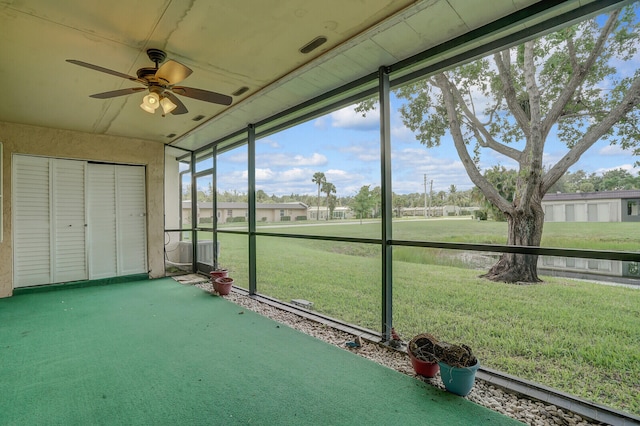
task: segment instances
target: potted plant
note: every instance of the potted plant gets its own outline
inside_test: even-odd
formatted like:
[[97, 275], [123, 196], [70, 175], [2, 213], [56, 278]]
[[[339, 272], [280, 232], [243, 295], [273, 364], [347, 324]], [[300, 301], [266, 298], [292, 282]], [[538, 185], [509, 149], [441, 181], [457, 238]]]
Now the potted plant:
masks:
[[435, 377], [439, 370], [439, 366], [435, 354], [435, 345], [439, 342], [432, 334], [424, 333], [415, 336], [411, 339], [407, 347], [407, 353], [408, 353], [415, 372], [420, 375], [429, 378]]
[[213, 290], [218, 293], [218, 287], [216, 281], [219, 278], [224, 278], [228, 276], [228, 270], [223, 268], [217, 268], [211, 271], [210, 270], [211, 282], [213, 286]]
[[228, 276], [228, 270], [224, 268], [219, 268], [212, 270], [210, 273], [211, 279], [214, 280], [217, 278], [226, 277]]
[[220, 277], [215, 280], [214, 289], [221, 295], [228, 295], [234, 282], [233, 278], [227, 277]]
[[434, 355], [438, 360], [438, 364], [440, 368], [441, 378], [447, 391], [462, 396], [468, 395], [472, 388], [475, 382], [475, 375], [480, 365], [471, 348], [463, 344], [459, 345], [455, 345], [444, 342], [437, 342], [434, 348]]

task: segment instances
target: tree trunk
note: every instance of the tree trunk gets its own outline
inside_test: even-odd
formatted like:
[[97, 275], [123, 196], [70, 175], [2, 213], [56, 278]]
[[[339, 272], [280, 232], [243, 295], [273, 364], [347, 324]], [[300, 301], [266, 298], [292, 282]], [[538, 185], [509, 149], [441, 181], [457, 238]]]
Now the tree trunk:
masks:
[[[532, 202], [529, 212], [524, 212], [517, 209], [513, 212], [505, 212], [508, 220], [508, 245], [540, 247], [544, 221], [544, 213], [541, 206], [541, 201]], [[542, 282], [537, 273], [537, 265], [538, 255], [534, 255], [510, 253], [503, 253], [497, 263], [486, 273], [480, 276], [493, 281], [515, 283], [515, 282], [532, 283]]]

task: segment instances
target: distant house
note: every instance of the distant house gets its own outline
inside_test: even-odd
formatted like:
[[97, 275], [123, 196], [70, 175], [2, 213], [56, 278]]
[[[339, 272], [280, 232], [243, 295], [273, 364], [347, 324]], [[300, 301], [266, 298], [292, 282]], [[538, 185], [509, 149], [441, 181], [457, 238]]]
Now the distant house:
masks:
[[[324, 206], [309, 206], [307, 211], [308, 219], [311, 220], [327, 220], [328, 215], [329, 211], [328, 207]], [[348, 219], [354, 216], [353, 212], [350, 207], [344, 206], [336, 206], [333, 211], [332, 219]]]
[[640, 222], [640, 190], [619, 190], [615, 191], [564, 193], [546, 194], [541, 201], [545, 214], [545, 222]]
[[[272, 222], [304, 220], [307, 214], [307, 205], [301, 202], [294, 202], [290, 203], [256, 203], [256, 215], [257, 221]], [[234, 220], [243, 221], [248, 221], [248, 207], [247, 203], [239, 202], [217, 202], [217, 215], [218, 223], [222, 223], [233, 222]], [[197, 202], [198, 214], [198, 223], [212, 223], [213, 215], [212, 202]], [[183, 221], [188, 222], [191, 217], [191, 201], [182, 201], [182, 213]]]

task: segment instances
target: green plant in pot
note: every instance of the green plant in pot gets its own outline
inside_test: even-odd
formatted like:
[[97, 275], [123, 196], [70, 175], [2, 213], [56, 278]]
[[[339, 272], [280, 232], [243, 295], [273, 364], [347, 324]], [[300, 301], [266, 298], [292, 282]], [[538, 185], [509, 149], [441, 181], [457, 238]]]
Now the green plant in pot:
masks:
[[434, 350], [440, 369], [441, 378], [447, 391], [462, 396], [467, 396], [475, 384], [475, 376], [480, 364], [470, 348], [463, 344], [459, 345], [455, 345], [444, 342], [437, 342], [435, 346]]
[[407, 347], [407, 352], [409, 356], [415, 372], [420, 375], [428, 378], [432, 378], [436, 376], [439, 370], [439, 366], [435, 354], [435, 347], [438, 341], [435, 337], [428, 333], [424, 333], [415, 336], [411, 339]]

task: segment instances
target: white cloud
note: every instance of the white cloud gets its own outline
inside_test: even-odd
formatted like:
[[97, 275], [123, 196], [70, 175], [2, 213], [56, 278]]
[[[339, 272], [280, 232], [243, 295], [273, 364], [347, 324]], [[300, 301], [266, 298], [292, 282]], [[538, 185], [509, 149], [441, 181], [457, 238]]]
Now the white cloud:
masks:
[[307, 181], [311, 182], [310, 176], [310, 172], [308, 169], [294, 168], [279, 172], [275, 180], [279, 182], [294, 181]]
[[270, 148], [277, 149], [281, 147], [279, 143], [276, 141], [270, 138], [265, 138], [261, 139], [258, 139], [256, 142], [257, 144], [266, 145], [270, 147]]
[[632, 155], [632, 150], [625, 150], [621, 147], [618, 145], [607, 145], [598, 150], [598, 154], [600, 155], [607, 156], [630, 155]]
[[324, 154], [314, 153], [306, 157], [302, 155], [290, 153], [276, 153], [272, 154], [260, 154], [257, 159], [260, 164], [266, 166], [290, 166], [294, 165], [299, 166], [318, 166], [327, 164], [327, 158]]
[[640, 168], [636, 167], [632, 164], [622, 164], [611, 167], [605, 168], [600, 168], [596, 170], [595, 171], [596, 175], [601, 175], [609, 171], [621, 169], [626, 171], [635, 176], [636, 175], [640, 172]]
[[334, 112], [329, 115], [332, 127], [356, 130], [376, 130], [379, 126], [379, 110], [374, 110], [367, 112], [366, 116], [362, 118], [362, 114], [355, 111], [353, 106], [350, 106]]
[[420, 146], [393, 151], [392, 156], [392, 190], [396, 193], [422, 193], [424, 189], [425, 174], [428, 182], [428, 191], [431, 187], [431, 182], [433, 179], [433, 192], [447, 191], [451, 184], [456, 185], [458, 190], [466, 190], [473, 186], [461, 161], [456, 157], [441, 157], [433, 156], [425, 147]]
[[[276, 174], [275, 172], [268, 168], [264, 169], [265, 168], [256, 168], [255, 173], [256, 180], [260, 181], [273, 179]], [[247, 172], [245, 170], [244, 174], [246, 175]], [[246, 179], [245, 175], [243, 178]]]
[[227, 155], [223, 154], [225, 156], [219, 158], [224, 158], [225, 163], [226, 162], [235, 163], [245, 163], [246, 165], [247, 159], [247, 153], [245, 152], [239, 152], [239, 153], [231, 155]]
[[322, 129], [326, 129], [327, 125], [327, 120], [325, 116], [321, 116], [323, 117], [317, 118], [318, 119], [314, 120], [313, 125], [315, 128]]
[[351, 180], [362, 180], [365, 178], [361, 174], [349, 172], [344, 170], [338, 169], [330, 169], [325, 172], [324, 171], [327, 181], [334, 183], [334, 184]]
[[380, 161], [380, 151], [379, 147], [372, 147], [370, 143], [368, 147], [363, 144], [353, 144], [353, 145], [342, 147], [343, 146], [338, 147], [338, 150], [343, 153], [347, 153], [352, 155], [356, 159], [363, 162]]
[[394, 124], [392, 123], [390, 132], [391, 138], [392, 143], [416, 143], [416, 138], [413, 132], [408, 128], [401, 123]]

